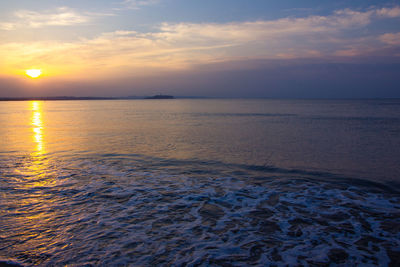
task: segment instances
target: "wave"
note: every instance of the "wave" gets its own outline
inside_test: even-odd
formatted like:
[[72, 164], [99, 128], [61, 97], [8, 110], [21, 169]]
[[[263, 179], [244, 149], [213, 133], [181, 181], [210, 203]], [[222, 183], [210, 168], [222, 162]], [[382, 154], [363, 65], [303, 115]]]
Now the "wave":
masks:
[[332, 263], [347, 265], [386, 265], [397, 260], [400, 244], [400, 194], [388, 185], [359, 179], [350, 179], [336, 174], [306, 170], [293, 170], [267, 166], [228, 164], [212, 161], [158, 159], [134, 154], [105, 154], [88, 156], [54, 162], [41, 163], [49, 167], [39, 175], [30, 169], [35, 159], [30, 157], [10, 158], [1, 157], [0, 175], [3, 179], [0, 183], [1, 204], [3, 208], [0, 212], [0, 256], [15, 259], [25, 265], [128, 265], [250, 265], [263, 266], [269, 263], [296, 265], [322, 265]]

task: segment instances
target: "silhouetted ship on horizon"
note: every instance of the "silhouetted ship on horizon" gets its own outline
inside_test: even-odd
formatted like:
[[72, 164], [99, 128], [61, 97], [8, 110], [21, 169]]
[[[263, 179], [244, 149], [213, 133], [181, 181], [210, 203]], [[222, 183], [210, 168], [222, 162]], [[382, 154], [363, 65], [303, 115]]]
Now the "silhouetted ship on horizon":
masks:
[[156, 95], [147, 97], [144, 99], [174, 99], [174, 96], [168, 95], [163, 95], [159, 94], [161, 95]]

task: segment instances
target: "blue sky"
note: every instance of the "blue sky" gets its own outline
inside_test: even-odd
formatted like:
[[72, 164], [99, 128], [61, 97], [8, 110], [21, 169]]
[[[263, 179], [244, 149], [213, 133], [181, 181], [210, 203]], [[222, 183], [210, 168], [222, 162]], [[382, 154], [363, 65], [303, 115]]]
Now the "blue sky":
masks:
[[[95, 95], [117, 96], [130, 95], [149, 95], [160, 92], [181, 95], [227, 96], [238, 97], [400, 97], [400, 35], [400, 1], [372, 1], [368, 0], [338, 1], [268, 1], [264, 0], [240, 1], [134, 0], [95, 1], [75, 0], [43, 0], [39, 1], [17, 0], [0, 2], [0, 71], [0, 96]], [[25, 69], [41, 69], [44, 75], [34, 81], [26, 77]]]

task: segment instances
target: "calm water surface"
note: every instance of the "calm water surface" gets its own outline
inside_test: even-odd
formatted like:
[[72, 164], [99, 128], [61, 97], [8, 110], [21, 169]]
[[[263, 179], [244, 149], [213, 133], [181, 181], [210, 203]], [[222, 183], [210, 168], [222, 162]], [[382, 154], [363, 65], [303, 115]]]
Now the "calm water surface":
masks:
[[395, 264], [399, 261], [400, 229], [400, 100], [121, 100], [117, 101], [64, 101], [0, 102], [0, 260], [17, 262], [26, 265], [205, 265], [249, 265], [288, 264], [319, 265], [334, 263], [348, 265], [360, 264], [383, 265]]

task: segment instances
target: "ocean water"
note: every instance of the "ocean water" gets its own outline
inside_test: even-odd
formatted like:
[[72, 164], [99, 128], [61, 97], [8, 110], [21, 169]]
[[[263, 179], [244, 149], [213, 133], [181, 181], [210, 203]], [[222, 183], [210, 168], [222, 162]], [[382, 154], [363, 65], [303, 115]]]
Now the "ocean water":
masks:
[[55, 101], [0, 102], [0, 261], [19, 263], [25, 266], [42, 265], [100, 266], [120, 265], [145, 266], [152, 265], [185, 266], [273, 266], [298, 265], [321, 266], [332, 264], [345, 265], [400, 265], [400, 100], [290, 100], [176, 99], [170, 100]]

